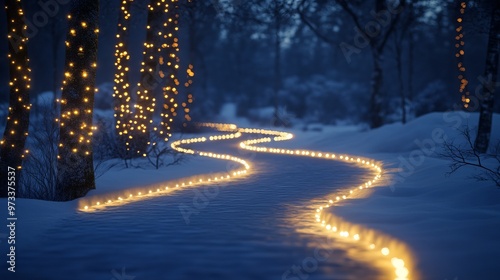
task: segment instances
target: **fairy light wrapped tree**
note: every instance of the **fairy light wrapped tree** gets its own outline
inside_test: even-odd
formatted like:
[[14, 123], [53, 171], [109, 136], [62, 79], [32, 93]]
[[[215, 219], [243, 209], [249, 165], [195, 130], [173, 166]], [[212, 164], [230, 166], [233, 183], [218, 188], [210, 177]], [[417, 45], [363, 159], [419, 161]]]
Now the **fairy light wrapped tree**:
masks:
[[459, 7], [458, 16], [456, 22], [457, 26], [456, 29], [456, 33], [455, 41], [456, 39], [455, 47], [457, 51], [455, 55], [457, 59], [457, 65], [459, 73], [458, 77], [459, 83], [459, 91], [461, 95], [461, 99], [463, 108], [465, 110], [469, 108], [470, 99], [469, 82], [466, 76], [466, 70], [464, 62], [465, 51], [464, 32], [464, 17], [467, 6], [466, 2], [458, 2]]
[[97, 63], [98, 36], [99, 32], [98, 25], [99, 0], [80, 0], [72, 2], [70, 12], [68, 16], [68, 31], [66, 45], [65, 69], [61, 100], [60, 137], [57, 169], [58, 173], [58, 180], [56, 190], [58, 200], [69, 200], [84, 196], [90, 190], [95, 188], [95, 182], [93, 164], [92, 142], [93, 130], [93, 111], [94, 95], [97, 90], [95, 86]]
[[[165, 79], [162, 90], [163, 99], [160, 110], [160, 124], [154, 128], [154, 133], [158, 132], [166, 143], [171, 135], [172, 126], [174, 122], [174, 118], [177, 117], [177, 113], [179, 100], [179, 90], [180, 82], [178, 76], [179, 65], [180, 61], [179, 54], [180, 50], [179, 43], [179, 5], [178, 0], [171, 0], [170, 3], [165, 3], [164, 5], [167, 18], [163, 25], [165, 29], [165, 32], [162, 36], [161, 40], [160, 63], [160, 77]], [[151, 144], [156, 145], [156, 143]]]
[[156, 104], [155, 92], [161, 89], [163, 82], [164, 74], [160, 67], [165, 61], [162, 53], [163, 49], [162, 43], [166, 31], [166, 11], [168, 11], [168, 3], [165, 8], [164, 3], [169, 1], [156, 0], [151, 2], [148, 6], [148, 10], [146, 38], [143, 51], [143, 60], [141, 64], [140, 75], [140, 80], [137, 86], [137, 100], [135, 107], [133, 135], [136, 140], [134, 145], [136, 153], [141, 156], [146, 156], [147, 148], [150, 143], [150, 132], [152, 128], [154, 120], [153, 120]]
[[[167, 142], [171, 135], [171, 127], [177, 114], [180, 82], [178, 78], [179, 60], [179, 15], [178, 11], [179, 7], [178, 0], [152, 0], [147, 7], [148, 11], [146, 31], [146, 38], [143, 48], [143, 60], [141, 64], [139, 83], [131, 90], [129, 82], [129, 65], [130, 55], [128, 51], [127, 33], [129, 20], [131, 16], [130, 10], [133, 0], [123, 0], [121, 3], [117, 37], [118, 41], [115, 50], [116, 64], [114, 95], [115, 101], [115, 125], [121, 148], [127, 151], [127, 159], [135, 157], [146, 157], [151, 148], [155, 146], [159, 140]], [[187, 74], [193, 76], [192, 65]], [[185, 111], [189, 111], [185, 102], [183, 106]], [[192, 95], [189, 99], [192, 103]], [[132, 106], [132, 100], [136, 101]]]
[[10, 185], [18, 192], [19, 186], [20, 171], [22, 167], [23, 160], [27, 151], [25, 145], [28, 134], [29, 122], [29, 118], [31, 106], [29, 97], [31, 80], [30, 75], [29, 61], [27, 44], [28, 38], [24, 37], [23, 32], [26, 26], [23, 20], [24, 12], [21, 0], [5, 0], [5, 7], [7, 18], [9, 49], [8, 55], [9, 63], [10, 82], [9, 109], [6, 126], [0, 148], [0, 176], [1, 180], [0, 185], [0, 197], [6, 197], [9, 191], [7, 178], [12, 176], [7, 176], [8, 169], [13, 168], [17, 171], [15, 178], [15, 186]]
[[131, 17], [130, 9], [134, 0], [121, 0], [120, 11], [118, 23], [118, 28], [116, 37], [117, 41], [115, 48], [115, 74], [113, 98], [114, 98], [114, 112], [116, 133], [118, 138], [121, 155], [126, 159], [130, 157], [130, 137], [133, 137], [130, 133], [132, 119], [130, 83], [130, 54], [128, 48], [128, 37], [129, 25]]

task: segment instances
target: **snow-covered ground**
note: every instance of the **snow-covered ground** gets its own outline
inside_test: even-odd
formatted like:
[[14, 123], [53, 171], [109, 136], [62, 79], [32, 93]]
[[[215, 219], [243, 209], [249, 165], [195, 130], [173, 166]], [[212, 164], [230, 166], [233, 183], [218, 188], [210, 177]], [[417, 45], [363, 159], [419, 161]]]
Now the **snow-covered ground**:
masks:
[[[500, 268], [497, 263], [500, 258], [500, 241], [497, 236], [500, 231], [500, 190], [492, 181], [480, 182], [470, 178], [481, 171], [467, 166], [449, 176], [445, 176], [449, 169], [449, 161], [441, 157], [443, 139], [452, 140], [457, 144], [467, 145], [459, 131], [467, 125], [474, 130], [478, 122], [478, 114], [466, 114], [462, 112], [453, 113], [433, 113], [414, 120], [407, 124], [391, 124], [375, 130], [354, 132], [332, 127], [325, 127], [323, 132], [313, 132], [297, 135], [296, 141], [285, 144], [295, 147], [304, 146], [311, 149], [341, 151], [370, 157], [383, 161], [385, 170], [391, 181], [381, 182], [370, 197], [356, 200], [349, 200], [345, 206], [333, 208], [334, 213], [351, 222], [375, 229], [393, 236], [407, 244], [415, 254], [417, 267], [424, 279], [498, 279]], [[500, 139], [500, 115], [494, 115], [491, 140], [493, 144]]]
[[[254, 163], [256, 176], [220, 184], [219, 195], [197, 214], [191, 217], [195, 224], [188, 225], [177, 207], [181, 204], [191, 204], [196, 194], [188, 190], [163, 197], [159, 196], [96, 213], [83, 213], [76, 211], [78, 201], [64, 203], [17, 200], [18, 225], [17, 229], [18, 255], [17, 278], [7, 273], [5, 263], [0, 272], [2, 279], [115, 279], [123, 278], [122, 267], [137, 280], [170, 277], [174, 279], [281, 279], [285, 270], [311, 256], [317, 236], [298, 232], [294, 225], [294, 215], [311, 207], [309, 202], [323, 197], [347, 186], [362, 181], [363, 173], [338, 163], [311, 159], [296, 159], [285, 156], [241, 153], [235, 150], [233, 141], [230, 147], [214, 145], [207, 150], [231, 151]], [[346, 201], [342, 207], [331, 208], [335, 214], [350, 222], [363, 225], [394, 237], [407, 244], [413, 252], [422, 279], [497, 279], [500, 269], [496, 263], [500, 257], [500, 190], [490, 182], [478, 182], [468, 178], [477, 171], [467, 168], [447, 177], [448, 162], [438, 156], [442, 136], [461, 142], [457, 129], [468, 123], [472, 129], [477, 123], [477, 115], [432, 113], [404, 125], [392, 124], [368, 132], [356, 127], [321, 127], [322, 131], [291, 130], [297, 136], [291, 141], [272, 144], [281, 147], [300, 148], [347, 153], [374, 158], [383, 162], [387, 180], [380, 182], [370, 196]], [[97, 189], [91, 196], [208, 172], [226, 171], [226, 163], [208, 159], [194, 158], [184, 164], [159, 170], [123, 169], [111, 170], [97, 181]], [[333, 257], [318, 265], [308, 279], [384, 279], [365, 263], [358, 263], [339, 247]], [[492, 139], [500, 139], [500, 117], [495, 115]], [[0, 235], [2, 253], [6, 252], [5, 239]], [[7, 205], [4, 198], [0, 204]]]

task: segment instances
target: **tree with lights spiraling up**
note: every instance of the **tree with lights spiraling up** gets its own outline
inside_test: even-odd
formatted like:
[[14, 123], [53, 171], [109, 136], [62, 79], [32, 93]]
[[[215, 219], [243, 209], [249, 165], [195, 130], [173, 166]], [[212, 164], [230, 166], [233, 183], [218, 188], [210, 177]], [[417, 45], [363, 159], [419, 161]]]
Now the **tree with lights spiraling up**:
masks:
[[94, 128], [92, 123], [93, 119], [93, 111], [94, 95], [96, 91], [95, 83], [97, 63], [98, 36], [99, 32], [98, 25], [99, 0], [80, 0], [72, 2], [70, 12], [68, 16], [68, 32], [66, 42], [65, 69], [61, 101], [60, 136], [57, 168], [58, 172], [58, 180], [56, 188], [57, 200], [69, 200], [84, 196], [90, 190], [95, 188], [95, 181], [93, 165], [92, 140]]
[[463, 24], [465, 11], [467, 7], [467, 2], [461, 2], [457, 4], [459, 9], [458, 10], [457, 25], [456, 30], [457, 34], [455, 38], [456, 41], [455, 46], [457, 50], [455, 55], [457, 59], [457, 65], [459, 72], [458, 79], [460, 83], [459, 87], [459, 91], [461, 95], [461, 98], [463, 109], [468, 109], [470, 100], [469, 82], [466, 76], [466, 70], [464, 62], [465, 61], [464, 57], [465, 53], [464, 46], [465, 46], [464, 37], [464, 28]]
[[[157, 143], [157, 139], [167, 142], [171, 135], [171, 127], [177, 114], [179, 99], [179, 90], [180, 82], [178, 78], [179, 61], [179, 27], [178, 0], [151, 0], [148, 6], [147, 29], [143, 52], [143, 60], [140, 71], [140, 80], [136, 88], [130, 90], [128, 73], [130, 69], [128, 65], [130, 55], [127, 51], [127, 27], [130, 16], [130, 11], [132, 0], [123, 0], [121, 4], [117, 36], [118, 40], [115, 53], [116, 57], [115, 92], [115, 126], [122, 148], [127, 151], [128, 159], [141, 156], [145, 157]], [[192, 95], [188, 94], [186, 101], [182, 103], [185, 119], [190, 120], [188, 104], [192, 102]], [[193, 68], [191, 64], [187, 72], [188, 77], [194, 76]], [[187, 89], [192, 81], [189, 77], [184, 85]], [[130, 104], [134, 98], [130, 95], [135, 94], [135, 104]], [[159, 120], [155, 123], [156, 116]]]
[[115, 74], [113, 98], [114, 98], [114, 109], [115, 125], [121, 156], [126, 159], [130, 158], [130, 137], [133, 137], [130, 133], [130, 124], [132, 120], [132, 113], [130, 105], [131, 101], [130, 82], [130, 78], [129, 74], [130, 68], [130, 54], [128, 50], [128, 36], [129, 24], [131, 16], [130, 10], [133, 0], [122, 0], [121, 2], [117, 34], [117, 42], [115, 48], [115, 66], [116, 70]]
[[[20, 172], [23, 160], [27, 151], [25, 145], [28, 134], [29, 118], [31, 106], [29, 97], [30, 89], [30, 73], [28, 51], [27, 46], [28, 38], [24, 37], [23, 32], [26, 26], [23, 20], [24, 13], [21, 0], [5, 0], [5, 6], [7, 17], [7, 22], [9, 45], [9, 64], [10, 82], [9, 111], [6, 126], [0, 148], [0, 197], [6, 197], [8, 193], [8, 180], [7, 172], [9, 167], [13, 168]], [[15, 185], [15, 190], [19, 190], [19, 181], [20, 175], [18, 171], [15, 177]]]
[[[171, 63], [169, 53], [168, 53], [173, 43], [168, 41], [173, 39], [173, 35], [170, 27], [174, 24], [175, 17], [172, 22], [171, 13], [174, 9], [175, 2], [173, 0], [171, 4], [164, 0], [152, 0], [148, 6], [148, 11], [146, 39], [143, 51], [143, 59], [140, 70], [141, 76], [138, 84], [137, 97], [137, 101], [135, 105], [134, 123], [135, 129], [133, 130], [136, 141], [135, 149], [138, 155], [146, 156], [148, 147], [151, 143], [151, 130], [155, 124], [153, 120], [156, 104], [156, 94], [165, 84], [166, 73], [163, 66], [167, 63]], [[170, 90], [173, 95], [177, 95], [176, 85], [171, 85]], [[177, 74], [174, 68], [173, 74], [173, 83], [177, 82]], [[172, 102], [166, 99], [163, 106], [169, 106]], [[168, 131], [165, 135], [166, 141], [170, 135]], [[168, 130], [159, 128], [162, 134]], [[165, 123], [169, 129], [170, 128], [168, 119]], [[175, 55], [173, 64], [175, 65], [177, 57]], [[164, 94], [168, 97], [168, 92]], [[173, 56], [176, 53], [172, 52]]]

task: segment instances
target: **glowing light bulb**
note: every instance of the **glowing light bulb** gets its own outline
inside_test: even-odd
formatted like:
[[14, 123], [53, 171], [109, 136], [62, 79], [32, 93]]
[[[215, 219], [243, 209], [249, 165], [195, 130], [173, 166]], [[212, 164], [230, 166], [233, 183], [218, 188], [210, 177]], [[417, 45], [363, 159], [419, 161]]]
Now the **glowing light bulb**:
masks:
[[385, 256], [389, 255], [390, 252], [388, 248], [386, 247], [385, 247], [381, 249], [381, 253]]

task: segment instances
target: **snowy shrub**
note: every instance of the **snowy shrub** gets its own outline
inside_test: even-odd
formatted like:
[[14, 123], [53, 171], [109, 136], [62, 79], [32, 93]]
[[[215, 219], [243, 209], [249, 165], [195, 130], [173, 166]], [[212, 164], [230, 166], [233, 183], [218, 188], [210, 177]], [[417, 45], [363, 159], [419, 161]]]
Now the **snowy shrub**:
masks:
[[308, 122], [335, 123], [340, 120], [359, 121], [363, 116], [365, 111], [358, 108], [367, 108], [368, 104], [368, 90], [359, 84], [353, 83], [338, 82], [327, 78], [327, 75], [314, 75], [306, 79], [295, 77], [290, 77], [284, 80], [283, 89], [280, 93], [279, 99], [280, 103], [284, 105], [288, 112]]
[[292, 127], [293, 123], [294, 116], [287, 111], [286, 107], [279, 107], [277, 114], [278, 120], [275, 119], [275, 112], [274, 107], [267, 107], [253, 108], [248, 110], [247, 117], [251, 122], [266, 126], [269, 125], [273, 126], [277, 126]]
[[164, 141], [163, 139], [164, 137], [157, 132], [151, 132], [151, 140], [157, 144], [149, 146], [146, 157], [148, 161], [155, 169], [159, 169], [160, 167], [164, 167], [181, 164], [185, 159], [185, 155], [176, 151], [171, 148], [170, 143]]
[[112, 118], [105, 118], [98, 115], [94, 121], [94, 125], [98, 128], [94, 131], [93, 142], [93, 148], [94, 170], [95, 178], [98, 178], [104, 174], [119, 163], [120, 155], [118, 144], [114, 131], [113, 120]]
[[[395, 98], [391, 98], [388, 102], [387, 109], [388, 113], [386, 115], [385, 119], [387, 123], [402, 122], [403, 112], [403, 110], [400, 97], [393, 97]], [[407, 121], [414, 119], [414, 115], [413, 104], [407, 98], [405, 101], [406, 118], [406, 122]]]
[[26, 149], [30, 151], [23, 163], [23, 167], [21, 175], [21, 182], [20, 193], [22, 197], [28, 198], [50, 200], [55, 199], [55, 189], [57, 178], [57, 146], [59, 135], [59, 128], [57, 124], [54, 120], [59, 114], [50, 106], [41, 106], [39, 109], [40, 114], [37, 116], [32, 116], [30, 120], [30, 125], [29, 134], [26, 145]]
[[446, 84], [442, 80], [437, 80], [428, 84], [416, 97], [414, 103], [414, 107], [416, 117], [432, 112], [445, 111], [449, 108], [452, 101], [448, 96]]

